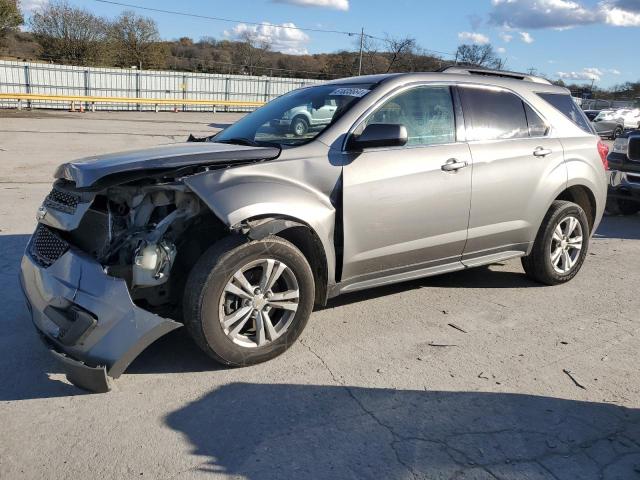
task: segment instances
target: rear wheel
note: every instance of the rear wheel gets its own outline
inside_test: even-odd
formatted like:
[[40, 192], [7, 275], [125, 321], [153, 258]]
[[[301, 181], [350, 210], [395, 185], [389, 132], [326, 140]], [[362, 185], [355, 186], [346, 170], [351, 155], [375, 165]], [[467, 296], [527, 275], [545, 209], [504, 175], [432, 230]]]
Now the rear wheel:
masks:
[[199, 260], [190, 275], [185, 288], [185, 325], [197, 344], [214, 359], [226, 365], [241, 366], [259, 363], [270, 359], [282, 353], [293, 344], [304, 328], [312, 311], [314, 298], [314, 284], [312, 271], [305, 257], [293, 244], [277, 237], [269, 237], [264, 240], [245, 243], [238, 238], [230, 237], [213, 246]]
[[537, 281], [549, 285], [564, 283], [572, 279], [579, 271], [584, 261], [588, 249], [589, 237], [589, 224], [585, 213], [579, 205], [566, 201], [555, 201], [547, 213], [537, 234], [531, 253], [527, 256], [522, 258], [522, 265], [527, 275]]

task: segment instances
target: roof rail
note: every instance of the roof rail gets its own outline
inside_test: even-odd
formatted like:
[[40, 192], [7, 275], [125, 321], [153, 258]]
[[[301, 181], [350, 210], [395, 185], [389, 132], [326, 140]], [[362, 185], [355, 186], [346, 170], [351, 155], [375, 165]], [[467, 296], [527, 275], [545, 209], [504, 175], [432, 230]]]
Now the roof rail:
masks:
[[551, 82], [544, 78], [523, 73], [514, 72], [481, 68], [461, 66], [449, 66], [442, 69], [439, 71], [444, 73], [463, 74], [473, 75], [492, 76], [526, 81], [544, 84], [551, 84]]

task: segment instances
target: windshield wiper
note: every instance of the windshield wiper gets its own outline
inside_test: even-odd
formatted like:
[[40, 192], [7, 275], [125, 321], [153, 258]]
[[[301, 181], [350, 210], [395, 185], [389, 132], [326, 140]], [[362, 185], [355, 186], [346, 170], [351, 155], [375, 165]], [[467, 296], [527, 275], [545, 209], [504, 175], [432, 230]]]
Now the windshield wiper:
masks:
[[239, 138], [234, 138], [219, 140], [212, 139], [213, 142], [219, 143], [241, 145], [257, 147], [264, 146], [268, 147], [281, 148], [280, 144], [274, 142], [262, 141], [250, 140], [252, 139], [237, 137]]

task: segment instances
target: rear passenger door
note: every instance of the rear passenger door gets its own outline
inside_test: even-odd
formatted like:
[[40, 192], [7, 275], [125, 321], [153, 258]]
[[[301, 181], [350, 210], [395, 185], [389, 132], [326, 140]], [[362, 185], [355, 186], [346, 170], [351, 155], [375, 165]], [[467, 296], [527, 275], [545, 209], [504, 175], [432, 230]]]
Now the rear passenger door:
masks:
[[464, 250], [462, 260], [466, 265], [482, 262], [489, 256], [501, 257], [527, 251], [530, 242], [534, 240], [540, 223], [548, 206], [548, 200], [558, 188], [567, 183], [567, 174], [561, 141], [550, 136], [550, 130], [542, 116], [520, 97], [510, 91], [499, 88], [479, 86], [458, 87], [464, 114], [466, 136], [473, 160], [472, 183], [472, 196], [467, 243]]

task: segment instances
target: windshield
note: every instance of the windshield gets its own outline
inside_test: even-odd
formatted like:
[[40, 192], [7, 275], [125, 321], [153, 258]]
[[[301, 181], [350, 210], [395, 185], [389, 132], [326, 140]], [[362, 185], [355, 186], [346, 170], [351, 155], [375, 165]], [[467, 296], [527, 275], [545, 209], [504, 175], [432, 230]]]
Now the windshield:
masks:
[[359, 83], [355, 84], [321, 85], [297, 90], [277, 98], [243, 118], [231, 126], [214, 136], [210, 141], [226, 143], [297, 145], [308, 142], [316, 137], [360, 100], [370, 92], [374, 85]]

